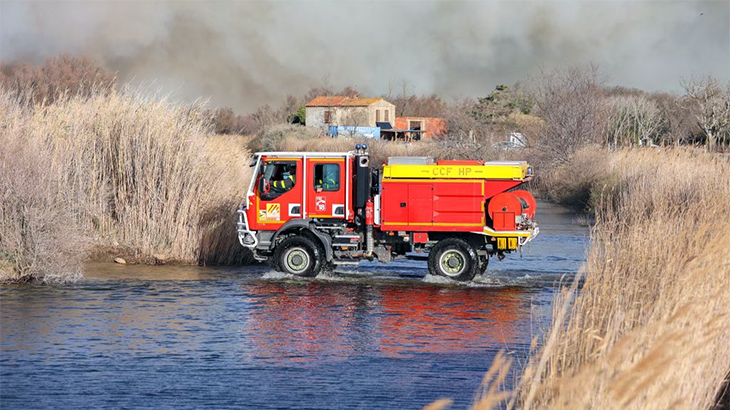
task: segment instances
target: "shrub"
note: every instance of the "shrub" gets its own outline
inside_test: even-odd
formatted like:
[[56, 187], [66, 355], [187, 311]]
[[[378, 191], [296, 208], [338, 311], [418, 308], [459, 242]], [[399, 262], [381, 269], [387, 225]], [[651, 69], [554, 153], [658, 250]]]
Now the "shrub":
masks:
[[[591, 234], [591, 246], [587, 261], [570, 286], [556, 295], [551, 329], [544, 335], [541, 348], [533, 352], [513, 393], [501, 391], [501, 383], [508, 373], [512, 361], [499, 354], [484, 379], [484, 387], [475, 400], [474, 409], [506, 408], [511, 409], [720, 409], [717, 401], [726, 390], [730, 360], [730, 316], [727, 311], [730, 300], [730, 222], [727, 217], [727, 205], [730, 201], [730, 161], [724, 157], [685, 150], [661, 151], [645, 149], [605, 153], [601, 149], [592, 154], [581, 150], [570, 160], [585, 163], [587, 158], [610, 157], [605, 161], [595, 163], [594, 183], [589, 185], [595, 199], [596, 222]], [[448, 405], [448, 400], [439, 400], [427, 408], [441, 409]]]
[[537, 173], [537, 186], [540, 194], [547, 199], [580, 210], [589, 210], [592, 204], [591, 197], [592, 193], [600, 181], [608, 177], [607, 172], [610, 168], [610, 156], [607, 150], [599, 146], [588, 146], [574, 153], [567, 162], [545, 170], [541, 173]]
[[315, 138], [320, 135], [320, 130], [308, 127], [297, 125], [281, 124], [268, 127], [258, 136], [252, 139], [249, 146], [252, 151], [274, 151], [283, 149], [284, 141], [289, 138], [297, 140], [309, 140]]

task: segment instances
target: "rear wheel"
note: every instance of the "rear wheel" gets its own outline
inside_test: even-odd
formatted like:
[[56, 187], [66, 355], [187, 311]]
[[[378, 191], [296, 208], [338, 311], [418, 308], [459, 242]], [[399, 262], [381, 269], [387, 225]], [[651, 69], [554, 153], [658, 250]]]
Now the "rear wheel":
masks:
[[279, 271], [299, 276], [312, 277], [317, 275], [322, 268], [322, 254], [319, 247], [310, 239], [302, 236], [291, 236], [284, 239], [276, 248], [274, 252], [274, 268]]
[[479, 259], [475, 249], [465, 241], [457, 238], [449, 238], [438, 242], [430, 251], [428, 261], [429, 272], [434, 275], [444, 276], [459, 281], [468, 281], [473, 279], [479, 269]]

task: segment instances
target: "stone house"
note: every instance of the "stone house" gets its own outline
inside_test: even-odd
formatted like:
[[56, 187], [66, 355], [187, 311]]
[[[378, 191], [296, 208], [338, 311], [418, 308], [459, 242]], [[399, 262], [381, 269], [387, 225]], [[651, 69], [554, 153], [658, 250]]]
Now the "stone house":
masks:
[[308, 102], [305, 107], [306, 115], [306, 125], [319, 128], [334, 127], [378, 127], [380, 123], [395, 123], [395, 105], [381, 98], [366, 98], [339, 96], [319, 96]]

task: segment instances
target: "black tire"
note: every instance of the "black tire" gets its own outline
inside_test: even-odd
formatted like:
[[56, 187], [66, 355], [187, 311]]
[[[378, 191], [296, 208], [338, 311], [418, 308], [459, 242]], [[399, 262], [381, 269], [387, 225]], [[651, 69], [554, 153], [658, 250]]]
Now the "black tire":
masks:
[[456, 238], [450, 238], [439, 241], [429, 252], [428, 263], [429, 272], [433, 275], [443, 276], [458, 281], [468, 281], [472, 280], [479, 270], [479, 259], [475, 248], [462, 239]]
[[309, 238], [302, 236], [289, 236], [280, 242], [275, 248], [273, 257], [274, 269], [282, 272], [305, 277], [314, 277], [321, 271], [323, 256], [319, 246], [318, 246]]

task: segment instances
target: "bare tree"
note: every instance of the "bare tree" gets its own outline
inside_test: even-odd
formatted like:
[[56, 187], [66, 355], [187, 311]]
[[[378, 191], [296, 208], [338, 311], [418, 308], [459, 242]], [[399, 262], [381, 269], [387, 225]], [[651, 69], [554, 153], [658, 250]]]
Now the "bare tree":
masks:
[[605, 105], [601, 97], [603, 80], [596, 65], [573, 66], [548, 72], [543, 71], [529, 83], [528, 89], [535, 103], [539, 115], [545, 122], [536, 142], [543, 151], [557, 162], [565, 162], [575, 150], [584, 145], [601, 141], [601, 136], [604, 126]]
[[0, 65], [0, 83], [3, 87], [16, 93], [22, 103], [39, 104], [50, 104], [67, 94], [72, 95], [89, 96], [96, 92], [106, 92], [117, 85], [115, 75], [88, 57], [73, 57], [65, 54], [58, 57], [48, 58], [42, 67], [33, 67], [26, 64], [20, 64]]
[[448, 106], [440, 97], [435, 94], [425, 95], [416, 95], [413, 91], [412, 87], [404, 80], [401, 84], [401, 92], [397, 95], [393, 95], [392, 90], [392, 85], [389, 84], [389, 93], [381, 97], [397, 106], [395, 115], [398, 117], [442, 117], [446, 115], [448, 110]]
[[660, 92], [650, 94], [649, 98], [656, 104], [660, 111], [663, 121], [660, 129], [657, 134], [658, 142], [664, 145], [679, 145], [685, 142], [690, 142], [694, 140], [697, 135], [701, 134], [701, 131], [697, 125], [694, 115], [679, 96], [672, 93]]
[[714, 151], [718, 143], [727, 140], [730, 129], [730, 84], [723, 86], [719, 80], [711, 76], [695, 78], [683, 82], [682, 85], [686, 92], [685, 101], [693, 111], [697, 122], [706, 137], [706, 143], [708, 151]]
[[662, 115], [656, 103], [650, 100], [643, 95], [624, 95], [608, 99], [608, 110], [606, 136], [606, 144], [614, 147], [641, 143], [650, 139], [654, 141], [663, 122]]
[[447, 122], [447, 132], [448, 140], [452, 142], [475, 142], [484, 140], [484, 127], [470, 114], [476, 102], [473, 99], [465, 98], [455, 100], [448, 108], [444, 117]]

